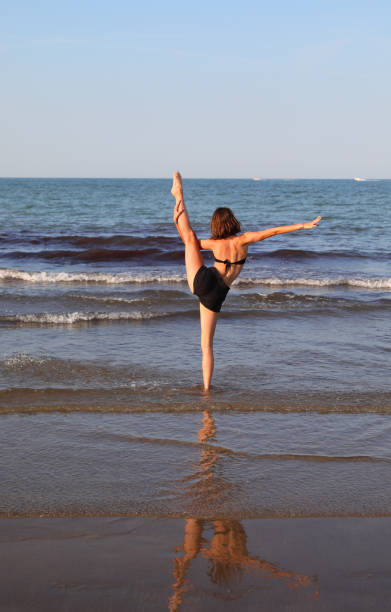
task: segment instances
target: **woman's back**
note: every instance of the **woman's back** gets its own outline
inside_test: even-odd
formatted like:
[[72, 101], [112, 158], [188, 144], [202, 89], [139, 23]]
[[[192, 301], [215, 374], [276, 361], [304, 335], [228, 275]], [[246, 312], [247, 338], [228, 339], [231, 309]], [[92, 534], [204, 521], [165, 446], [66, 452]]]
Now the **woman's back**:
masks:
[[[214, 257], [220, 261], [215, 261], [214, 265], [221, 275], [225, 283], [230, 286], [240, 273], [243, 267], [243, 264], [237, 264], [233, 263], [241, 261], [247, 257], [248, 247], [247, 245], [243, 245], [243, 240], [241, 236], [232, 236], [224, 239], [211, 240], [211, 247]], [[222, 263], [226, 260], [231, 263]]]

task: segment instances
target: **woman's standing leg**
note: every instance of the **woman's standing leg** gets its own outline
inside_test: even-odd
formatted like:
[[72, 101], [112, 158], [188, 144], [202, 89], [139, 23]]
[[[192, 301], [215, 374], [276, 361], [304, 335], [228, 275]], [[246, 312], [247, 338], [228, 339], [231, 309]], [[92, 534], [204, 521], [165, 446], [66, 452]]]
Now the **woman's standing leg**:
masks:
[[194, 278], [198, 270], [204, 263], [200, 250], [199, 242], [191, 226], [187, 211], [184, 203], [182, 181], [181, 176], [179, 172], [175, 172], [173, 176], [173, 184], [171, 192], [175, 198], [176, 202], [174, 209], [174, 219], [177, 223], [177, 229], [185, 245], [185, 259], [187, 279], [191, 291], [193, 294], [193, 284]]
[[202, 365], [204, 388], [205, 391], [209, 391], [214, 367], [213, 342], [215, 330], [218, 318], [218, 313], [212, 311], [200, 304], [201, 339], [202, 361]]

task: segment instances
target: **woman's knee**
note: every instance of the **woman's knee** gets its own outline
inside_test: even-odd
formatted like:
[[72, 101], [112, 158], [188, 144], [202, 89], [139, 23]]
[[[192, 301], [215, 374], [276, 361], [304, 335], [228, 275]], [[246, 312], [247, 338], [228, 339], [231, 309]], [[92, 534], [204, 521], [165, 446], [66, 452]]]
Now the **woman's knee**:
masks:
[[213, 352], [213, 339], [212, 339], [209, 337], [205, 337], [205, 338], [201, 336], [201, 349], [203, 353], [212, 352]]
[[199, 242], [192, 228], [190, 228], [184, 235], [184, 240], [186, 245], [193, 246], [197, 245], [199, 248]]

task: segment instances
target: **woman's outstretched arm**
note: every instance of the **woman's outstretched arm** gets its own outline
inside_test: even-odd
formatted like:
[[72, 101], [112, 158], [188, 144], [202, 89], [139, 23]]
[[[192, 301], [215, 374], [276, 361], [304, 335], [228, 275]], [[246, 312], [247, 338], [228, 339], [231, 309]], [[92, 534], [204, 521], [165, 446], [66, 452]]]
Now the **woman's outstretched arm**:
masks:
[[319, 216], [311, 222], [289, 225], [281, 226], [255, 232], [246, 232], [241, 236], [243, 244], [247, 244], [256, 242], [261, 241], [272, 236], [291, 232], [303, 229], [311, 229], [317, 226], [317, 225], [321, 219], [321, 216]]

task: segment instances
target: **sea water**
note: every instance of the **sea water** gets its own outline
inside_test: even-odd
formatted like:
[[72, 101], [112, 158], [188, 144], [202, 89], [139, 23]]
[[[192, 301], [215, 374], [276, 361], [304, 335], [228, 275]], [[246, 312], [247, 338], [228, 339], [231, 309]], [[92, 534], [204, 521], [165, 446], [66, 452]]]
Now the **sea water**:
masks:
[[[246, 232], [323, 217], [317, 229], [280, 235], [251, 246], [244, 269], [229, 293], [218, 322], [215, 339], [215, 370], [210, 397], [201, 395], [199, 305], [186, 284], [183, 247], [172, 221], [173, 203], [170, 180], [42, 179], [0, 179], [0, 450], [3, 473], [0, 485], [1, 514], [144, 514], [154, 516], [231, 516], [384, 515], [390, 513], [391, 301], [390, 237], [391, 233], [391, 181], [315, 180], [184, 180], [184, 193], [192, 224], [199, 238], [208, 237], [210, 217], [217, 206], [230, 205]], [[212, 265], [211, 252], [203, 252], [206, 265]]]

